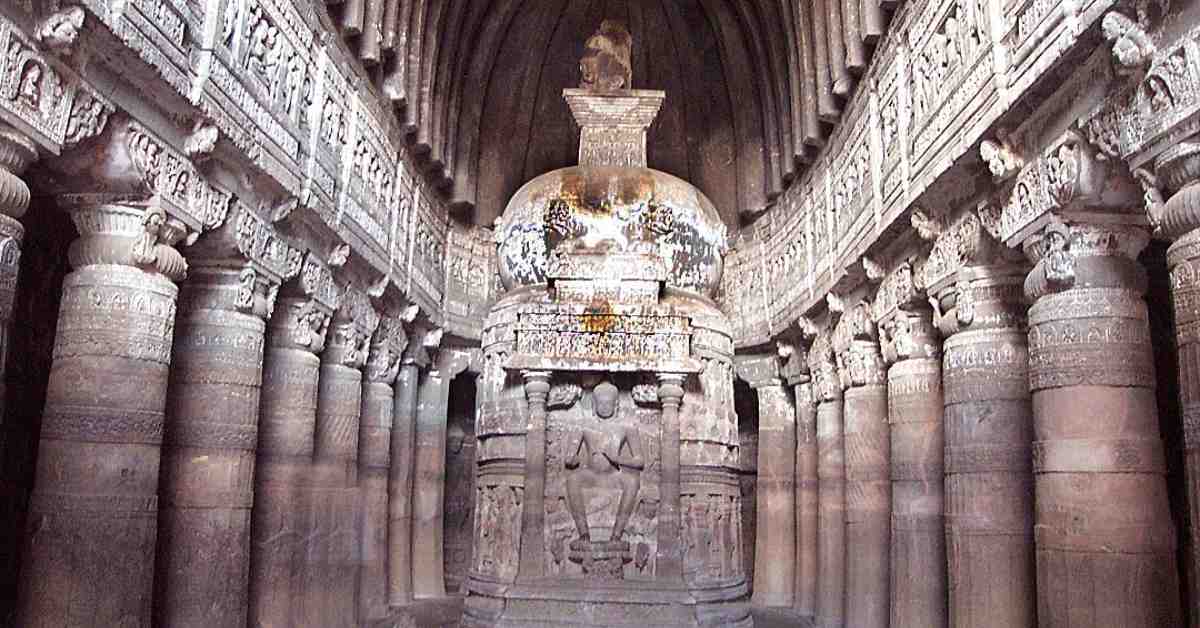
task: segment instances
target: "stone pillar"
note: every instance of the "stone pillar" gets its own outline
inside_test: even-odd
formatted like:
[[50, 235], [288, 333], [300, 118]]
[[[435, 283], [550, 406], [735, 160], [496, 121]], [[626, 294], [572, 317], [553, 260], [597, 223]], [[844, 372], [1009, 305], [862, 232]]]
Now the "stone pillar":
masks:
[[425, 357], [420, 342], [415, 341], [410, 343], [402, 358], [394, 390], [393, 423], [391, 438], [391, 465], [388, 481], [388, 601], [390, 606], [399, 606], [412, 602], [412, 535], [413, 513], [412, 508], [416, 417], [420, 372], [417, 359]]
[[299, 626], [307, 619], [302, 604], [306, 545], [311, 533], [304, 520], [307, 510], [305, 485], [310, 479], [314, 449], [320, 359], [332, 310], [340, 303], [340, 296], [327, 269], [309, 253], [296, 285], [288, 285], [269, 322], [260, 401], [260, 430], [254, 481], [254, 501], [251, 524], [251, 572], [249, 614], [251, 626]]
[[856, 628], [886, 628], [889, 622], [891, 485], [890, 480], [890, 440], [888, 422], [885, 370], [874, 324], [867, 303], [859, 303], [844, 313], [833, 334], [844, 387], [843, 431], [845, 454], [846, 502], [846, 625]]
[[18, 219], [23, 216], [30, 202], [30, 190], [20, 177], [26, 168], [37, 156], [37, 148], [27, 137], [4, 123], [0, 123], [0, 425], [3, 425], [6, 395], [6, 371], [9, 330], [14, 303], [24, 229]]
[[192, 270], [181, 291], [168, 393], [161, 469], [155, 610], [157, 626], [246, 626], [250, 557], [250, 527], [265, 327], [281, 282], [299, 273], [301, 253], [279, 242], [272, 248], [254, 247], [254, 242], [275, 237], [268, 227], [247, 211], [216, 232], [210, 233], [191, 249]]
[[447, 349], [439, 352], [436, 366], [419, 385], [416, 421], [415, 479], [413, 494], [414, 525], [412, 554], [413, 566], [413, 590], [415, 598], [440, 598], [446, 596], [444, 577], [444, 525], [443, 512], [445, 481], [445, 457], [448, 398], [451, 380], [469, 365], [469, 355], [464, 351]]
[[[547, 371], [522, 371], [524, 390], [528, 406], [529, 416], [525, 446], [526, 461], [525, 468], [525, 491], [531, 495], [545, 494], [545, 464], [547, 404], [551, 374]], [[536, 578], [543, 574], [545, 544], [544, 531], [544, 501], [530, 498], [523, 501], [521, 545], [518, 575], [523, 579]]]
[[105, 204], [67, 208], [81, 235], [68, 252], [74, 270], [65, 278], [25, 539], [16, 624], [25, 627], [99, 626], [150, 627], [161, 441], [177, 298], [175, 283], [186, 273], [186, 262], [172, 246], [184, 235], [184, 227], [157, 207]]
[[888, 418], [890, 426], [891, 454], [890, 474], [892, 486], [891, 543], [891, 589], [890, 617], [892, 626], [918, 626], [930, 628], [948, 627], [943, 473], [944, 441], [941, 355], [941, 342], [933, 325], [932, 312], [926, 304], [908, 302], [881, 323], [881, 335], [889, 338], [883, 354], [892, 364], [888, 371]]
[[1181, 624], [1175, 555], [1176, 539], [1168, 503], [1164, 454], [1158, 426], [1153, 360], [1146, 306], [1142, 298], [1147, 281], [1136, 257], [1149, 240], [1143, 227], [1118, 224], [1118, 215], [1101, 222], [1062, 223], [1054, 216], [1046, 227], [1025, 242], [1026, 254], [1037, 263], [1025, 284], [1026, 295], [1035, 301], [1029, 312], [1030, 381], [1036, 438], [1033, 455], [1036, 492], [1036, 536], [1039, 624], [1047, 628], [1085, 626], [1173, 626]]
[[1018, 265], [967, 266], [958, 271], [958, 283], [939, 294], [941, 311], [946, 312], [941, 325], [946, 337], [943, 356], [945, 507], [950, 623], [951, 627], [1029, 626], [1036, 625], [1032, 527], [1033, 497], [1031, 467], [1032, 415], [1028, 390], [1028, 361], [1024, 306], [1020, 285], [1023, 269]]
[[407, 340], [400, 319], [387, 317], [379, 325], [372, 340], [363, 391], [359, 445], [359, 485], [362, 508], [361, 553], [362, 561], [359, 571], [358, 617], [363, 622], [381, 619], [387, 615], [389, 606], [388, 585], [389, 478], [391, 463], [391, 444], [395, 406], [394, 387]]
[[1200, 163], [1200, 138], [1192, 137], [1167, 150], [1155, 161], [1156, 183], [1162, 185], [1161, 193], [1170, 195], [1165, 202], [1147, 207], [1161, 234], [1174, 240], [1167, 252], [1167, 259], [1170, 275], [1179, 370], [1179, 390], [1183, 424], [1186, 494], [1189, 508], [1187, 537], [1191, 552], [1188, 568], [1190, 578], [1191, 626], [1200, 625], [1200, 187], [1197, 167]]
[[775, 354], [737, 359], [738, 375], [757, 392], [759, 404], [759, 438], [756, 489], [756, 549], [752, 603], [757, 606], [793, 606], [796, 579], [795, 526], [795, 403], [784, 387]]
[[817, 416], [813, 385], [805, 375], [800, 381], [794, 383], [796, 414], [796, 537], [797, 563], [794, 607], [802, 615], [811, 617], [816, 615], [818, 580], [818, 467]]
[[817, 400], [816, 421], [818, 496], [818, 516], [816, 617], [815, 626], [819, 628], [842, 628], [845, 624], [846, 542], [845, 506], [846, 502], [844, 442], [842, 416], [842, 391], [832, 349], [829, 330], [824, 330], [814, 340], [809, 356], [814, 392]]
[[318, 627], [356, 625], [358, 568], [361, 561], [359, 552], [362, 509], [359, 502], [358, 479], [358, 450], [362, 403], [362, 370], [368, 354], [370, 340], [380, 320], [365, 294], [349, 287], [332, 319], [327, 346], [322, 354], [318, 384], [314, 453], [308, 502], [310, 506], [309, 520], [313, 528], [306, 569], [306, 586], [302, 605], [306, 611], [303, 625]]
[[686, 375], [677, 373], [658, 373], [658, 392], [662, 407], [662, 447], [660, 453], [661, 474], [659, 487], [660, 501], [658, 524], [659, 555], [657, 559], [658, 574], [661, 578], [679, 582], [683, 582], [683, 556], [684, 550], [681, 529], [681, 441], [680, 410], [685, 390]]

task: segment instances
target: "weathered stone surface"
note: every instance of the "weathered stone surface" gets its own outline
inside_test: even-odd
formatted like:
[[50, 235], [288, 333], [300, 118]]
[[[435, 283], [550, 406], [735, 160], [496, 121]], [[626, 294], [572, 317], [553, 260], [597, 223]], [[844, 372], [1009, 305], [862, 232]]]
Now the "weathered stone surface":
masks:
[[26, 626], [151, 625], [160, 455], [178, 288], [164, 274], [129, 265], [129, 252], [148, 233], [143, 224], [146, 208], [124, 205], [76, 206], [71, 215], [82, 236], [72, 247], [71, 261], [75, 269], [65, 281], [40, 442], [35, 482], [30, 500], [23, 558], [23, 573], [16, 622]]
[[[1145, 230], [1114, 224], [1051, 225], [1027, 245], [1037, 263], [1025, 286], [1036, 301], [1029, 311], [1030, 376], [1036, 438], [1033, 455], [1036, 490], [1035, 535], [1039, 582], [1069, 582], [1105, 590], [1104, 596], [1082, 595], [1076, 587], [1039, 586], [1038, 619], [1046, 627], [1075, 626], [1081, 622], [1101, 626], [1180, 624], [1177, 570], [1170, 559], [1176, 552], [1176, 533], [1168, 511], [1163, 450], [1159, 431], [1147, 313], [1142, 297], [1145, 283], [1135, 256], [1147, 242]], [[1060, 229], [1067, 241], [1056, 245], [1053, 234]]]
[[[1029, 396], [1028, 349], [1020, 292], [1021, 268], [969, 267], [962, 271], [967, 280], [959, 285], [955, 302], [943, 297], [941, 303], [953, 305], [945, 315], [958, 325], [967, 320], [967, 329], [949, 335], [944, 343], [943, 388], [945, 407], [945, 507], [950, 615], [949, 621], [952, 626], [989, 626], [998, 621], [1014, 625], [1034, 624], [1036, 609], [1033, 544], [1032, 413]], [[970, 316], [964, 308], [970, 304]]]

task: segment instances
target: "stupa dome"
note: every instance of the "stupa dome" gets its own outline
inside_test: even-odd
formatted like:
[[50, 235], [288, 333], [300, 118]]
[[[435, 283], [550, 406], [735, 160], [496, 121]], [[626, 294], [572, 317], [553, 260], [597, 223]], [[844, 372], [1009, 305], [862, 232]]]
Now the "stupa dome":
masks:
[[696, 187], [672, 175], [640, 166], [582, 165], [555, 170], [532, 179], [512, 197], [497, 225], [500, 278], [506, 290], [546, 283], [558, 257], [565, 253], [639, 254], [659, 257], [666, 270], [666, 283], [669, 287], [711, 297], [719, 284], [726, 245], [726, 228], [713, 204]]

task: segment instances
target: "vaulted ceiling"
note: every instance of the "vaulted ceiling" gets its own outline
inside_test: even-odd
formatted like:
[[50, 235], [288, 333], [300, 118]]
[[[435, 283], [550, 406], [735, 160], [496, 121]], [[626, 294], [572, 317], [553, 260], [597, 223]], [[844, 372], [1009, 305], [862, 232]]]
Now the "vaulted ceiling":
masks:
[[578, 84], [578, 62], [585, 40], [605, 18], [625, 22], [633, 36], [633, 88], [665, 90], [667, 99], [649, 138], [649, 165], [691, 181], [712, 200], [732, 227], [741, 217], [762, 210], [814, 154], [836, 120], [842, 100], [853, 92], [854, 77], [866, 66], [871, 45], [882, 31], [886, 18], [877, 0], [346, 0], [330, 6], [331, 16], [365, 66], [381, 96], [396, 102], [397, 113], [434, 178], [442, 182], [454, 208], [478, 224], [490, 224], [521, 184], [544, 172], [576, 163], [579, 136], [560, 91]]

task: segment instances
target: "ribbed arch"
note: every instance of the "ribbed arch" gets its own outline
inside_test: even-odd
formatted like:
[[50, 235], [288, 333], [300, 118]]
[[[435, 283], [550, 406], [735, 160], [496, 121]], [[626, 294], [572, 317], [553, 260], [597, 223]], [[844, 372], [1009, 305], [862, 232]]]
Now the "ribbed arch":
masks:
[[[667, 100], [649, 139], [649, 165], [691, 181], [713, 200], [730, 226], [738, 226], [740, 217], [762, 210], [806, 166], [829, 132], [845, 94], [832, 94], [852, 85], [886, 20], [877, 3], [857, 0], [346, 0], [329, 6], [335, 22], [397, 109], [397, 114], [432, 179], [440, 183], [455, 209], [479, 224], [491, 223], [520, 185], [541, 173], [575, 163], [578, 137], [560, 90], [578, 83], [577, 62], [585, 40], [604, 18], [623, 21], [633, 34], [634, 88], [666, 90]], [[363, 19], [382, 15], [381, 29], [364, 28]]]

